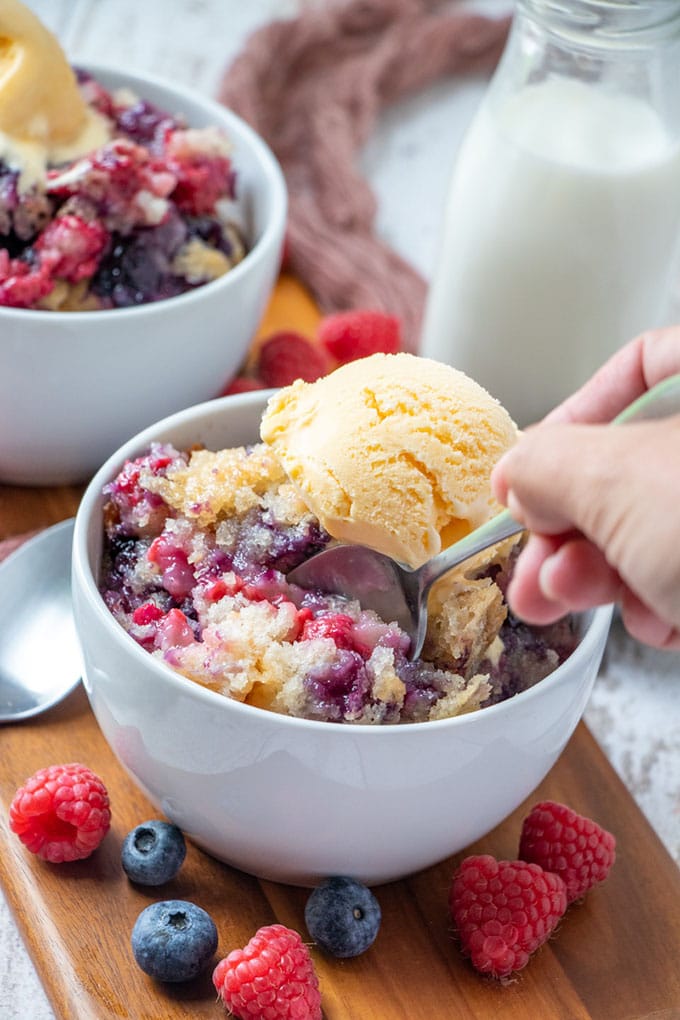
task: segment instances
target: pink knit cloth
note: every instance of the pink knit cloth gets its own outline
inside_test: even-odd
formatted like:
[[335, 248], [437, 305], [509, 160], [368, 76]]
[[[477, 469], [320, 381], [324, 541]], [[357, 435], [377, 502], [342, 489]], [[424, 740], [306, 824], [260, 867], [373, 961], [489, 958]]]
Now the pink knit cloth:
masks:
[[24, 542], [38, 534], [39, 529], [1, 540], [0, 541], [0, 563], [19, 548]]
[[[401, 317], [407, 347], [416, 350], [426, 291], [424, 278], [375, 234], [376, 198], [358, 166], [357, 154], [370, 136], [383, 107], [444, 76], [491, 72], [505, 44], [510, 18], [491, 19], [458, 9], [440, 0], [329, 0], [304, 8], [296, 18], [272, 22], [253, 33], [226, 72], [219, 93], [219, 99], [250, 123], [272, 148], [281, 163], [289, 188], [288, 246], [291, 268], [308, 286], [325, 312], [360, 307], [380, 308]], [[404, 191], [407, 196], [410, 182], [404, 180]]]

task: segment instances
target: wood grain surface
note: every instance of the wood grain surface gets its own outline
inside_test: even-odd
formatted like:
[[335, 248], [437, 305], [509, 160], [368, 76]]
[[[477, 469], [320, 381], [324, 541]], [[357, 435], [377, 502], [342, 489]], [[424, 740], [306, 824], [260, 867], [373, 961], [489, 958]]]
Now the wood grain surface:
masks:
[[[183, 898], [197, 902], [212, 914], [219, 932], [218, 957], [245, 943], [259, 926], [278, 920], [306, 934], [303, 912], [308, 890], [256, 880], [213, 859], [191, 845], [180, 875], [166, 886], [149, 890], [129, 884], [120, 866], [120, 845], [127, 831], [155, 812], [118, 764], [98, 728], [81, 687], [62, 704], [40, 718], [4, 728], [0, 734], [0, 881], [59, 1020], [172, 1020], [224, 1016], [210, 981], [210, 972], [186, 986], [164, 986], [151, 981], [136, 967], [130, 949], [129, 936], [138, 913], [154, 899]], [[504, 986], [477, 975], [463, 959], [454, 940], [447, 911], [447, 894], [453, 870], [463, 853], [404, 881], [375, 888], [384, 916], [378, 939], [367, 953], [352, 961], [331, 960], [312, 946], [327, 1020], [402, 1020], [419, 1017], [460, 1020], [679, 1020], [680, 1008], [680, 873], [583, 723], [538, 791], [495, 831], [466, 851], [516, 857], [521, 819], [531, 804], [544, 796], [560, 800], [597, 819], [618, 836], [618, 860], [608, 880], [568, 912], [555, 936], [512, 983]], [[113, 804], [113, 829], [90, 860], [52, 867], [27, 852], [8, 828], [8, 807], [15, 790], [28, 775], [49, 763], [82, 760], [104, 779]], [[0, 539], [52, 523], [76, 511], [79, 489], [25, 490], [0, 488]]]
[[[218, 957], [245, 943], [259, 926], [278, 920], [306, 934], [303, 912], [308, 890], [259, 881], [219, 863], [191, 845], [179, 877], [161, 888], [147, 890], [129, 883], [120, 867], [120, 847], [127, 830], [156, 814], [118, 764], [99, 731], [81, 687], [67, 701], [37, 721], [4, 728], [0, 769], [0, 879], [57, 1016], [63, 1020], [100, 1020], [111, 1016], [133, 1020], [175, 1020], [222, 1016], [208, 973], [182, 987], [155, 984], [136, 967], [130, 949], [129, 936], [138, 913], [154, 899], [179, 898], [196, 901], [214, 917], [219, 933]], [[458, 952], [447, 913], [447, 890], [459, 855], [401, 882], [375, 887], [384, 917], [376, 943], [363, 956], [349, 961], [330, 960], [312, 946], [312, 954], [320, 977], [325, 1017], [329, 1020], [402, 1020], [419, 1017], [478, 1020], [671, 1020], [680, 1016], [680, 874], [582, 723], [556, 767], [530, 801], [469, 851], [516, 857], [520, 823], [528, 805], [543, 796], [561, 799], [596, 818], [618, 835], [618, 860], [607, 882], [569, 910], [554, 938], [540, 950], [514, 982], [505, 986], [477, 975]], [[16, 787], [33, 771], [51, 762], [82, 760], [101, 776], [109, 790], [113, 807], [112, 830], [90, 860], [52, 867], [27, 852], [8, 828], [7, 809]]]

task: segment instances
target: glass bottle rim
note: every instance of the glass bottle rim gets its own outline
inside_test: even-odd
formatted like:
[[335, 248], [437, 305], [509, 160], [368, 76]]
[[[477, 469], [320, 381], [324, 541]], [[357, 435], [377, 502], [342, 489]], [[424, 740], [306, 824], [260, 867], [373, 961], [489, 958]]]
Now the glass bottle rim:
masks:
[[680, 35], [680, 3], [672, 3], [667, 0], [517, 0], [517, 9], [547, 30], [595, 46], [617, 45], [624, 46], [645, 46], [671, 41]]

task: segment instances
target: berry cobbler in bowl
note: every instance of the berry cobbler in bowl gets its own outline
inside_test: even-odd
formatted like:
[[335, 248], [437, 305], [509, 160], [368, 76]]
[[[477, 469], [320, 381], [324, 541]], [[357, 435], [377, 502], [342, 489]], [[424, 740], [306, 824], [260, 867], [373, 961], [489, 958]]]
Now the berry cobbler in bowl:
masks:
[[31, 166], [22, 170], [0, 154], [0, 481], [18, 484], [54, 484], [86, 480], [124, 439], [164, 416], [218, 394], [240, 366], [250, 346], [278, 272], [286, 219], [286, 190], [281, 170], [265, 143], [234, 113], [205, 97], [151, 77], [95, 66], [77, 70], [77, 89], [103, 133], [95, 149], [38, 172]]
[[284, 714], [332, 722], [374, 724], [411, 723], [453, 716], [497, 703], [535, 685], [564, 661], [576, 646], [575, 620], [568, 619], [541, 630], [523, 625], [509, 613], [503, 595], [517, 546], [507, 542], [473, 569], [441, 581], [434, 593], [423, 657], [409, 661], [410, 640], [397, 624], [337, 594], [304, 590], [286, 581], [288, 572], [332, 542], [287, 477], [272, 451], [263, 443], [215, 451], [200, 449], [178, 451], [171, 443], [153, 443], [147, 452], [127, 461], [114, 480], [104, 487], [105, 541], [100, 586], [104, 601], [123, 628], [146, 650], [183, 675], [224, 696]]
[[171, 298], [218, 279], [241, 261], [248, 250], [236, 199], [238, 173], [232, 158], [232, 143], [223, 126], [189, 127], [185, 117], [171, 109], [160, 108], [128, 87], [108, 89], [96, 75], [80, 69], [76, 73], [80, 95], [101, 126], [100, 145], [92, 151], [47, 167], [43, 176], [30, 167], [20, 169], [0, 157], [0, 307], [70, 311], [122, 308]]
[[351, 874], [371, 884], [396, 879], [450, 856], [490, 830], [533, 791], [557, 758], [581, 716], [596, 676], [609, 627], [609, 607], [540, 633], [509, 617], [503, 594], [514, 553], [503, 547], [440, 590], [422, 660], [409, 662], [407, 639], [395, 624], [338, 597], [299, 589], [285, 581], [288, 570], [330, 541], [258, 436], [268, 392], [233, 395], [180, 412], [137, 435], [108, 460], [88, 485], [76, 519], [73, 560], [74, 611], [84, 657], [84, 683], [99, 726], [121, 763], [149, 798], [205, 850], [252, 875], [309, 885], [330, 874]]

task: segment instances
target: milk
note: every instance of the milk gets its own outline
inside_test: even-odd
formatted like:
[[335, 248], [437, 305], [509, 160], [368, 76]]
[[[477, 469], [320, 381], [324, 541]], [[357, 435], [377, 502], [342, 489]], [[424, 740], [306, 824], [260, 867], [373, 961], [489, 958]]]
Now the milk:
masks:
[[553, 79], [525, 87], [499, 104], [484, 102], [464, 142], [449, 192], [439, 263], [430, 292], [420, 353], [449, 363], [469, 374], [500, 400], [521, 425], [536, 420], [587, 379], [608, 356], [637, 333], [658, 323], [664, 309], [680, 223], [680, 147], [670, 140], [657, 113], [641, 100], [614, 95], [577, 81]]

